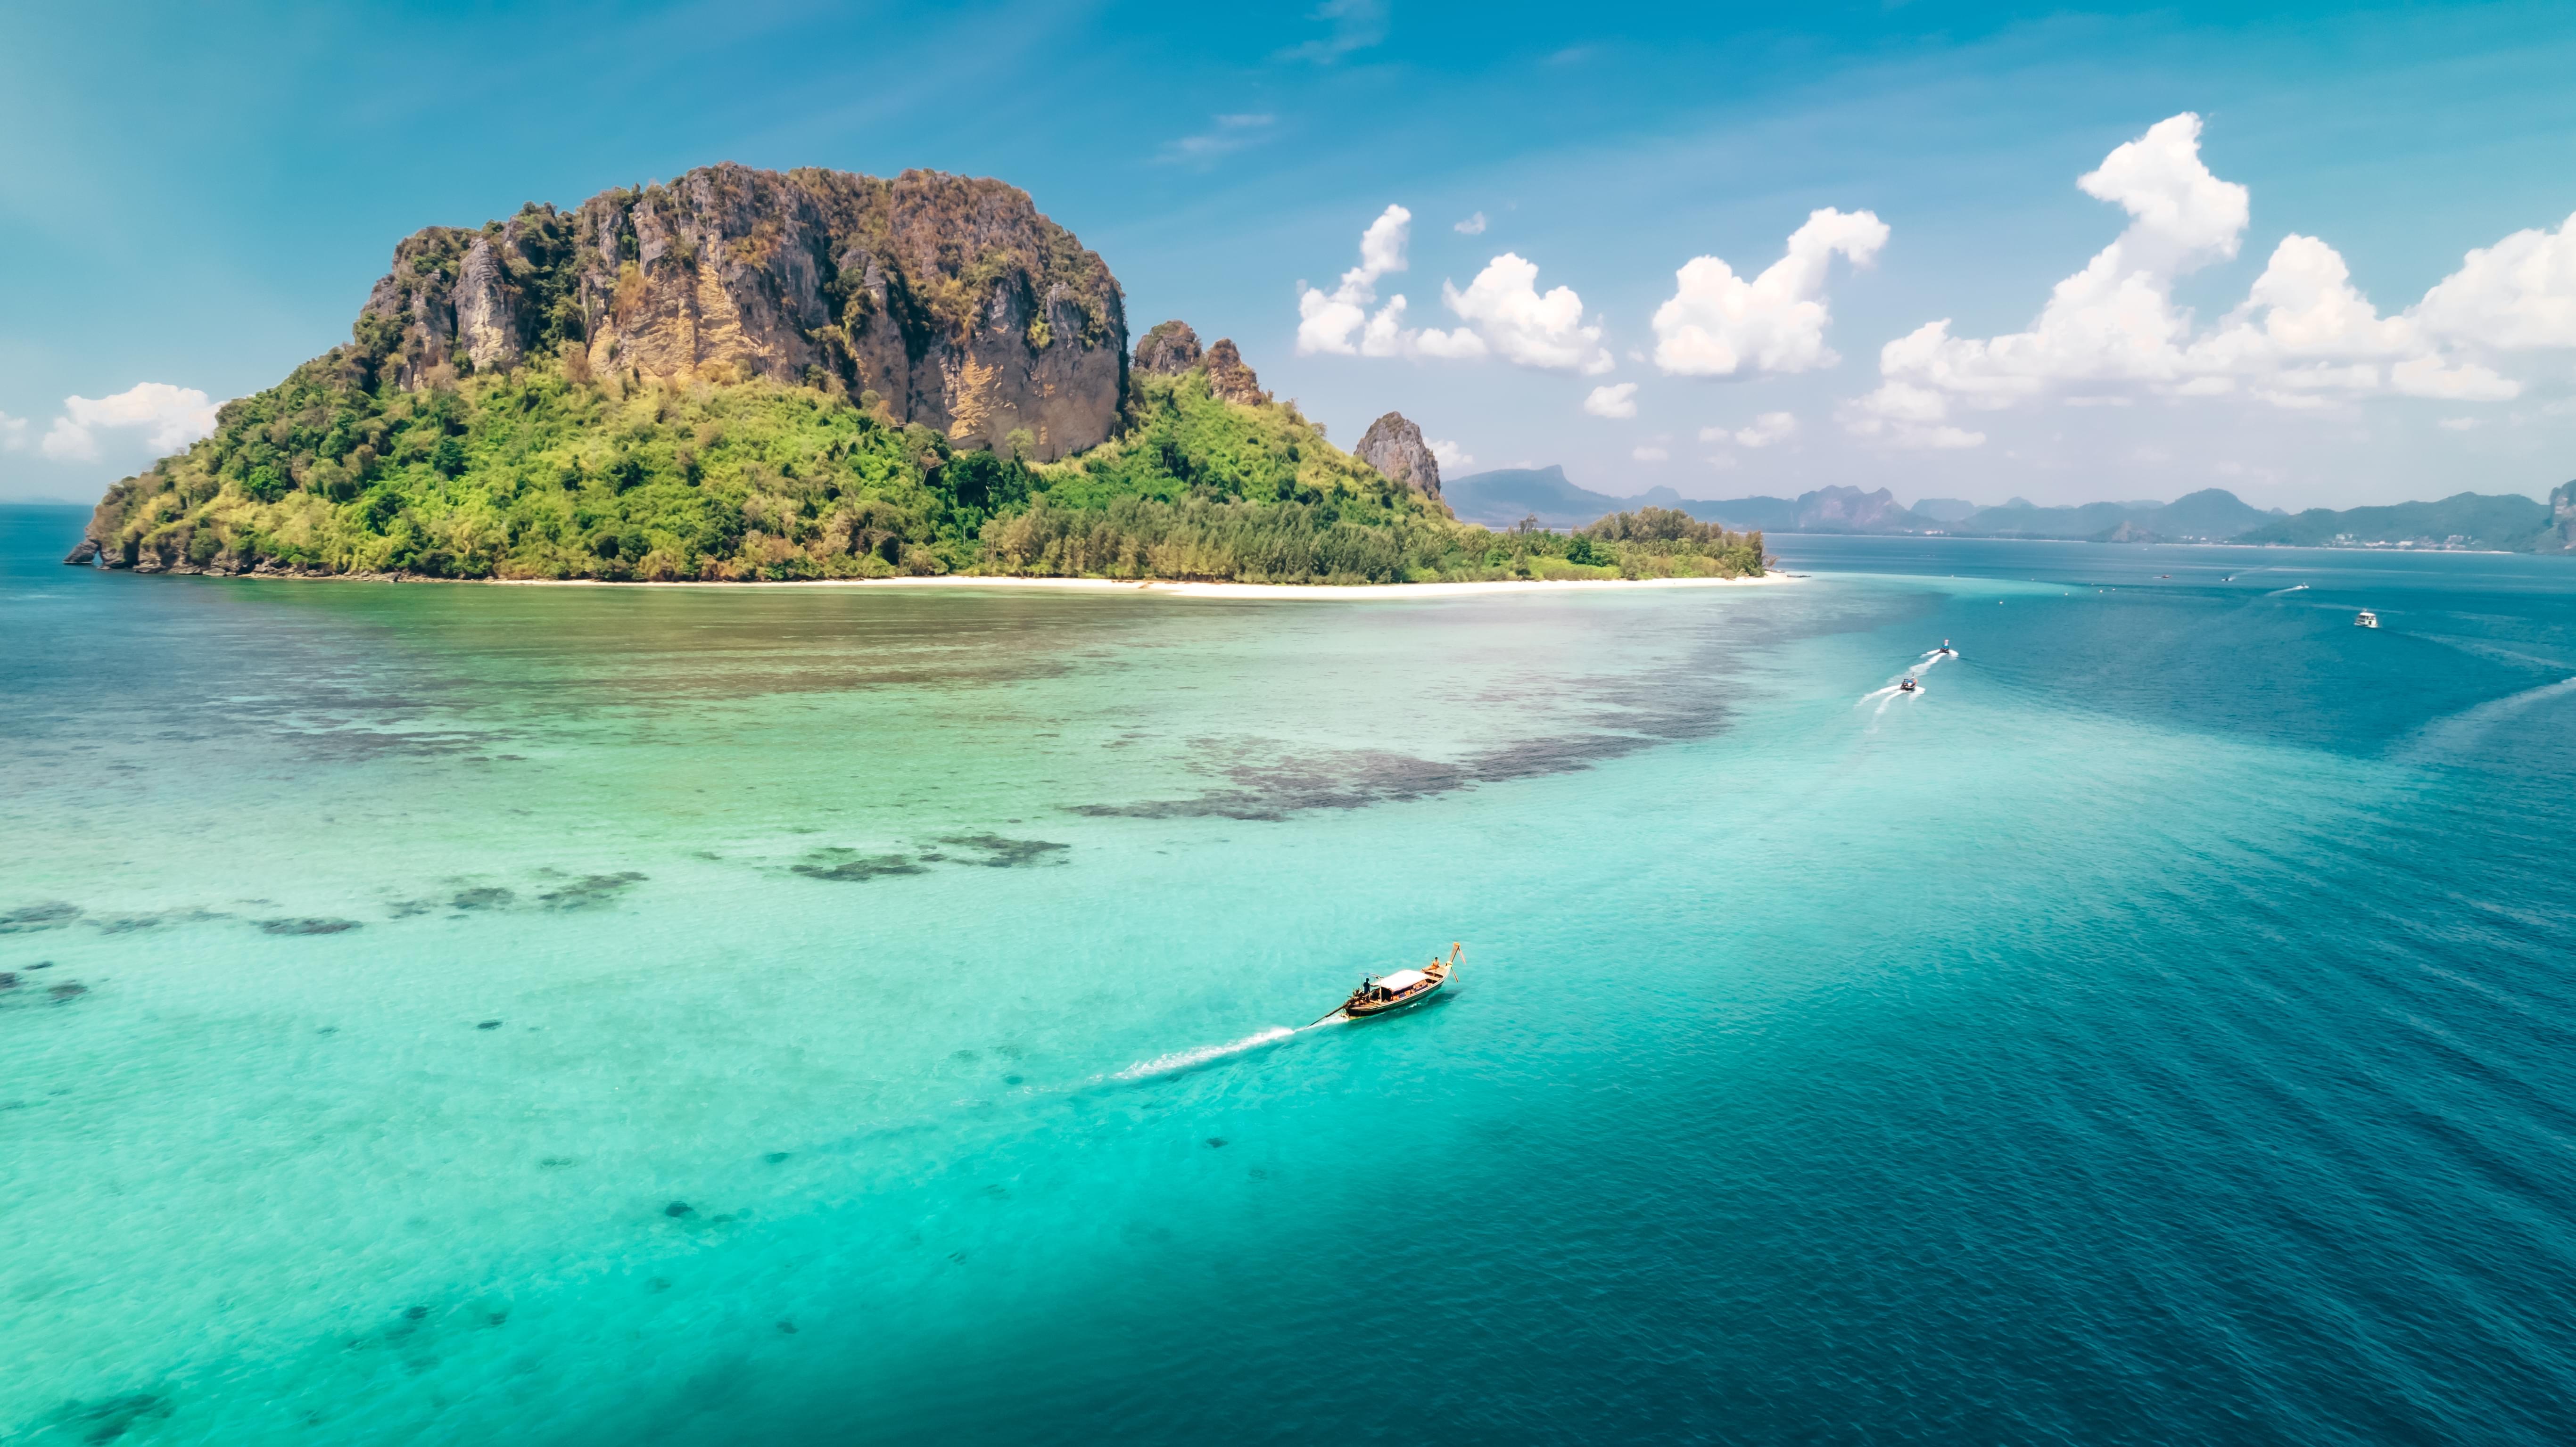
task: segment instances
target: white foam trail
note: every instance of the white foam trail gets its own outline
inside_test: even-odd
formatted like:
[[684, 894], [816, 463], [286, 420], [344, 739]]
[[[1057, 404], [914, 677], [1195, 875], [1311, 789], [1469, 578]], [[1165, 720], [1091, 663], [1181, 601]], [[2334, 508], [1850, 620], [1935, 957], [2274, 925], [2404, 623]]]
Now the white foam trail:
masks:
[[2265, 597], [2279, 597], [2293, 592], [2305, 590], [2310, 586], [2306, 584], [2299, 584], [2266, 593]]
[[1132, 1065], [1108, 1078], [1121, 1081], [1129, 1081], [1186, 1070], [1282, 1040], [1300, 1032], [1282, 1025], [1232, 1042], [1171, 1053]]
[[2421, 764], [2465, 750], [2496, 725], [2542, 701], [2576, 693], [2576, 676], [2550, 684], [2542, 685], [2471, 707], [2421, 728], [2393, 757], [2406, 764]]

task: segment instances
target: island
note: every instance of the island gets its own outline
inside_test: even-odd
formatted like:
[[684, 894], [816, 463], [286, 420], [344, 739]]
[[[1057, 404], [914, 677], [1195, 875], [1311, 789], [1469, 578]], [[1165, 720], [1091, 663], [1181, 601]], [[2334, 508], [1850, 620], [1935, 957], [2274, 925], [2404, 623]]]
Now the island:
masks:
[[213, 435], [108, 489], [70, 562], [153, 573], [417, 579], [747, 583], [968, 576], [1322, 584], [1752, 578], [1764, 573], [1763, 537], [1649, 505], [1560, 532], [1529, 521], [1500, 531], [1460, 521], [1442, 499], [1437, 463], [1413, 423], [1391, 412], [1348, 454], [1292, 402], [1273, 399], [1229, 339], [1205, 346], [1177, 320], [1152, 328], [1130, 353], [1122, 289], [1100, 258], [1004, 182], [913, 170], [890, 180], [814, 168], [774, 173], [725, 163], [661, 184], [604, 192], [568, 212], [539, 202], [477, 229], [430, 227], [402, 240], [343, 344], [220, 410]]

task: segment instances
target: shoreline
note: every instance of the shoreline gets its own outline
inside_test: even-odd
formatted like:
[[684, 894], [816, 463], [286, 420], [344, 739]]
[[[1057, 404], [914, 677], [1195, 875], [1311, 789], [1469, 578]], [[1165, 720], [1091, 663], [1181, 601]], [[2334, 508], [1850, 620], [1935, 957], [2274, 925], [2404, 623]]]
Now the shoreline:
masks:
[[193, 576], [272, 581], [418, 583], [485, 586], [738, 591], [783, 589], [968, 588], [1030, 589], [1067, 592], [1140, 594], [1191, 598], [1375, 600], [1583, 590], [1758, 586], [1790, 583], [1805, 576], [1774, 570], [1757, 577], [1539, 580], [1495, 580], [1401, 584], [1262, 584], [1231, 582], [963, 575], [912, 576], [891, 578], [726, 582], [691, 580], [625, 582], [595, 579], [460, 579], [388, 574], [321, 574], [285, 572], [197, 573]]

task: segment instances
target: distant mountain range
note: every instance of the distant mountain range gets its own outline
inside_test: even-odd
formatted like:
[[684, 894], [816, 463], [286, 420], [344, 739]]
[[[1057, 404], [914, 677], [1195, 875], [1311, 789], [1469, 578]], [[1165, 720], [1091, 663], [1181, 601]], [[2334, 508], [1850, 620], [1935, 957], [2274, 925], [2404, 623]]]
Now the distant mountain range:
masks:
[[1550, 529], [1582, 527], [1608, 514], [1648, 506], [1678, 509], [1702, 521], [1767, 532], [1883, 534], [2131, 542], [2223, 542], [2312, 546], [2455, 548], [2547, 552], [2576, 551], [2576, 481], [2557, 488], [2546, 505], [2522, 496], [2463, 493], [2438, 501], [2344, 510], [2314, 509], [2294, 515], [2254, 508], [2223, 488], [2204, 489], [2168, 503], [2150, 500], [2042, 507], [2018, 498], [1986, 508], [1955, 499], [1925, 499], [1908, 509], [1885, 488], [1870, 493], [1846, 486], [1827, 487], [1789, 498], [1758, 496], [1724, 500], [1687, 499], [1665, 486], [1628, 498], [1596, 493], [1571, 482], [1559, 466], [1489, 471], [1448, 479], [1443, 494], [1461, 520], [1505, 528], [1529, 518]]

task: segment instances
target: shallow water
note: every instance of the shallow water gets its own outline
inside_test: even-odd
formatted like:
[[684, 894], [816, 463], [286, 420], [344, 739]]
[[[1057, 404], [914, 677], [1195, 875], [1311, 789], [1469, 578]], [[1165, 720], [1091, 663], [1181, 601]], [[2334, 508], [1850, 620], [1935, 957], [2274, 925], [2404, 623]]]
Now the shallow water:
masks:
[[[2566, 843], [2576, 755], [2576, 564], [2550, 559], [1784, 538], [1795, 587], [1354, 603], [806, 590], [650, 593], [139, 578], [59, 568], [77, 513], [0, 509], [0, 1001], [0, 1442], [1540, 1441], [2548, 1441], [2576, 1436], [2576, 1099]], [[1461, 938], [1469, 953], [1451, 997], [1395, 1019], [1297, 1032], [1366, 972], [1415, 962]]]

